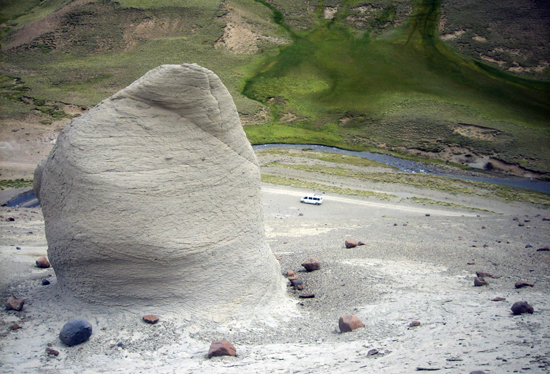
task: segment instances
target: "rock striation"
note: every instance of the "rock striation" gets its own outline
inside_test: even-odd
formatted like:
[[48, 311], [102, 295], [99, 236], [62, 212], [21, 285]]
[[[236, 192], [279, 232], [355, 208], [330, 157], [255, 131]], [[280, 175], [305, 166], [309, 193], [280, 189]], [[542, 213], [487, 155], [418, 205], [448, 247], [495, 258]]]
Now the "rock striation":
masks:
[[232, 98], [220, 79], [212, 72], [195, 64], [165, 65], [156, 68], [72, 122], [60, 135], [48, 158], [35, 170], [35, 190], [43, 209], [48, 247], [48, 256], [63, 290], [84, 300], [110, 305], [168, 306], [208, 315], [212, 318], [234, 316], [242, 311], [249, 314], [285, 293], [279, 265], [266, 242], [260, 192], [260, 172], [254, 152], [244, 133]]

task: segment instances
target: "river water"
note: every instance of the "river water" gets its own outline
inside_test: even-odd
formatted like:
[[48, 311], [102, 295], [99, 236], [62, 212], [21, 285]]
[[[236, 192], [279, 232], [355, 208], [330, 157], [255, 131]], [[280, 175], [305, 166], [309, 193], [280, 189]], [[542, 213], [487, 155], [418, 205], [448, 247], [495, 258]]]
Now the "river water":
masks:
[[294, 144], [265, 144], [252, 146], [254, 150], [281, 148], [308, 149], [313, 149], [318, 151], [357, 156], [382, 163], [397, 168], [400, 172], [415, 173], [422, 173], [447, 177], [457, 178], [490, 183], [495, 184], [507, 185], [546, 193], [550, 193], [550, 182], [546, 182], [542, 181], [516, 177], [496, 178], [498, 177], [477, 177], [455, 174], [444, 172], [435, 165], [426, 165], [419, 162], [408, 160], [385, 154], [362, 151], [351, 151], [333, 147], [318, 145]]

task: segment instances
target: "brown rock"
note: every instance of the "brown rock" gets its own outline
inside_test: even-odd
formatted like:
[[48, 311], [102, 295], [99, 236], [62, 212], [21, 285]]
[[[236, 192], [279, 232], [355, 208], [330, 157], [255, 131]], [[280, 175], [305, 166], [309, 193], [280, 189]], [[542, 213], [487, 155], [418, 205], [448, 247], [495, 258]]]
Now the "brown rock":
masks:
[[515, 283], [515, 288], [532, 287], [534, 287], [534, 284], [532, 283], [527, 282], [523, 281], [519, 281]]
[[12, 295], [6, 301], [6, 310], [12, 310], [21, 311], [23, 308], [25, 301], [26, 300], [18, 299]]
[[485, 278], [480, 277], [476, 277], [474, 281], [474, 286], [484, 286], [488, 285], [488, 282], [483, 279]]
[[56, 350], [49, 347], [46, 348], [46, 353], [49, 355], [57, 356], [59, 355], [59, 351]]
[[304, 289], [304, 285], [302, 284], [297, 285], [293, 286], [293, 289], [296, 290], [302, 290]]
[[299, 298], [313, 298], [316, 296], [313, 294], [301, 294], [300, 293]]
[[550, 246], [545, 246], [547, 247], [543, 247], [536, 250], [538, 251], [550, 251]]
[[516, 302], [512, 305], [511, 309], [514, 315], [517, 315], [525, 313], [533, 314], [534, 310], [534, 308], [525, 301], [518, 301], [520, 302]]
[[227, 341], [223, 340], [224, 341], [213, 341], [211, 344], [208, 355], [208, 358], [211, 358], [215, 356], [236, 356], [236, 349], [233, 344]]
[[345, 332], [350, 332], [358, 328], [360, 328], [365, 326], [362, 322], [357, 316], [353, 315], [346, 315], [339, 318], [339, 326], [340, 330], [343, 334]]
[[41, 257], [36, 260], [36, 266], [40, 268], [49, 268], [50, 266], [50, 264], [47, 258], [45, 257]]
[[353, 248], [357, 246], [358, 244], [358, 242], [352, 239], [347, 239], [345, 242], [346, 249], [347, 248]]
[[421, 325], [421, 323], [419, 321], [415, 320], [416, 321], [412, 321], [409, 325], [409, 327], [416, 327]]
[[492, 301], [497, 301], [495, 302], [501, 301], [505, 301], [506, 299], [507, 298], [500, 297], [496, 297], [491, 300]]
[[519, 221], [519, 218], [517, 217], [513, 217], [513, 221]]
[[289, 281], [299, 280], [299, 276], [298, 275], [294, 275], [287, 278]]
[[321, 265], [319, 261], [317, 259], [313, 258], [312, 258], [307, 261], [301, 264], [308, 272], [312, 271], [317, 270], [319, 269]]
[[517, 225], [521, 227], [525, 226], [525, 223], [521, 222]]
[[22, 328], [22, 326], [16, 323], [14, 324], [11, 326], [10, 325], [10, 330], [17, 330]]
[[543, 216], [542, 221], [550, 221], [550, 216], [546, 216], [548, 217], [544, 217]]
[[289, 277], [293, 277], [295, 274], [296, 273], [292, 270], [288, 270], [286, 276]]
[[468, 262], [467, 265], [475, 265], [475, 262]]
[[366, 244], [364, 241], [359, 241], [358, 244], [358, 246], [362, 246]]
[[499, 276], [493, 276], [492, 274], [482, 271], [476, 271], [476, 273], [477, 277], [486, 278], [492, 278], [497, 279], [501, 277]]
[[145, 322], [151, 324], [155, 324], [159, 321], [159, 317], [158, 317], [154, 315], [146, 315], [142, 317]]

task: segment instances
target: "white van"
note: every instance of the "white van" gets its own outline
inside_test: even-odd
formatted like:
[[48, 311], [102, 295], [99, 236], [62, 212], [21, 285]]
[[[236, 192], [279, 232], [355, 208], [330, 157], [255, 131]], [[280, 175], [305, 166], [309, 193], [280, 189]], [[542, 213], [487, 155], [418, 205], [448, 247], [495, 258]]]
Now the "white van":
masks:
[[301, 198], [301, 203], [313, 204], [318, 205], [322, 204], [323, 200], [323, 196], [322, 195], [314, 194], [309, 194]]

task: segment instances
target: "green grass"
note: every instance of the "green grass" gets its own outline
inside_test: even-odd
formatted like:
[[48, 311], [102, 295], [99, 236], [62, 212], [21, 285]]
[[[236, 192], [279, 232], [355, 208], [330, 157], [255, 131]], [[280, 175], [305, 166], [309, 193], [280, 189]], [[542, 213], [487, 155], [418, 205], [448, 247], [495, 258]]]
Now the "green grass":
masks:
[[174, 7], [185, 8], [193, 8], [211, 10], [217, 10], [222, 2], [222, 0], [116, 0], [120, 5], [125, 8], [147, 9], [168, 8]]
[[0, 190], [8, 189], [12, 189], [28, 187], [32, 187], [33, 185], [33, 180], [20, 179], [17, 179], [13, 180], [0, 180]]
[[363, 158], [363, 157], [342, 154], [338, 154], [323, 152], [311, 151], [307, 149], [303, 149], [300, 151], [296, 150], [276, 149], [272, 149], [268, 150], [263, 150], [258, 152], [258, 155], [275, 155], [295, 157], [300, 157], [319, 160], [322, 161], [364, 167], [375, 167], [380, 168], [395, 169], [395, 168], [379, 162]]
[[[512, 76], [480, 63], [462, 58], [437, 39], [436, 33], [439, 16], [439, 0], [424, 0], [416, 2], [415, 13], [407, 25], [382, 38], [374, 39], [367, 33], [360, 37], [337, 20], [333, 22], [322, 22], [312, 31], [294, 34], [294, 44], [282, 47], [279, 55], [267, 57], [249, 78], [243, 90], [245, 95], [270, 107], [274, 119], [267, 132], [266, 139], [291, 139], [280, 126], [290, 126], [279, 121], [286, 112], [305, 119], [291, 124], [293, 134], [300, 132], [296, 128], [314, 126], [318, 123], [335, 122], [351, 115], [355, 119], [348, 123], [339, 125], [338, 131], [344, 143], [359, 145], [375, 145], [383, 142], [393, 147], [405, 146], [438, 150], [447, 145], [467, 146], [485, 154], [495, 151], [511, 163], [519, 148], [536, 159], [540, 152], [530, 151], [524, 134], [539, 128], [544, 140], [550, 140], [550, 83], [533, 81]], [[451, 126], [459, 122], [476, 124], [499, 129], [512, 138], [520, 138], [520, 143], [502, 141], [492, 144], [474, 139], [454, 136]], [[528, 167], [550, 172], [548, 151], [541, 159], [532, 161]], [[307, 135], [320, 136], [314, 133], [305, 133], [302, 143], [314, 143]], [[253, 143], [261, 137], [252, 136]]]
[[492, 213], [497, 213], [493, 211], [486, 209], [474, 207], [465, 206], [465, 205], [447, 202], [425, 198], [416, 197], [407, 198], [407, 201], [420, 204], [427, 205], [436, 205], [449, 207], [463, 209]]
[[289, 186], [297, 188], [301, 188], [345, 195], [368, 197], [374, 197], [383, 200], [389, 200], [398, 196], [389, 194], [346, 188], [337, 187], [315, 182], [307, 181], [299, 179], [291, 178], [268, 174], [261, 174], [261, 182]]

